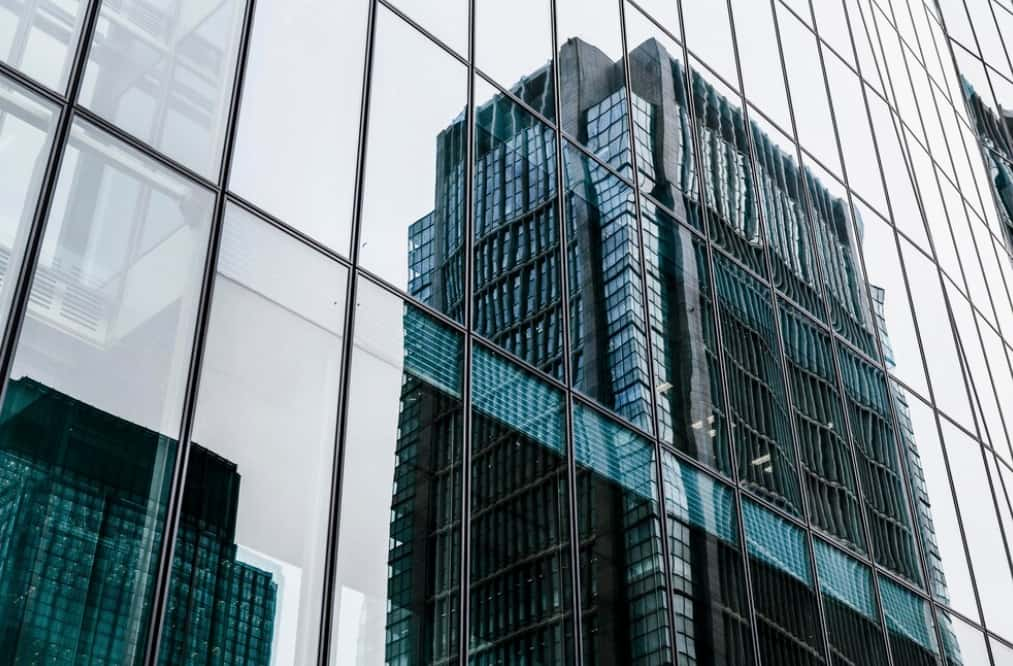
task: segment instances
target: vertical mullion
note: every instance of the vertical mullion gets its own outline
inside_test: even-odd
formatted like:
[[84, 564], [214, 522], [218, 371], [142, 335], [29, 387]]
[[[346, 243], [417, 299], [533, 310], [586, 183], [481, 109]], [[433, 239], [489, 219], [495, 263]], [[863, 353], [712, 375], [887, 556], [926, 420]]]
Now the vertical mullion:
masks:
[[324, 576], [317, 658], [317, 666], [328, 666], [330, 660], [337, 566], [337, 555], [344, 470], [344, 459], [354, 343], [355, 316], [357, 311], [358, 257], [364, 189], [363, 184], [367, 143], [373, 57], [375, 42], [377, 0], [364, 0], [368, 2], [362, 71], [356, 163], [354, 173], [352, 209], [343, 213], [351, 216], [349, 257], [351, 265], [345, 288], [345, 311], [343, 315], [343, 338], [338, 380], [339, 389], [334, 438], [335, 444], [333, 454]]
[[569, 248], [567, 196], [565, 170], [564, 142], [560, 125], [562, 116], [561, 85], [559, 69], [559, 34], [557, 0], [549, 0], [552, 54], [552, 78], [555, 122], [553, 128], [556, 150], [556, 187], [557, 223], [560, 252], [560, 273], [562, 341], [562, 352], [565, 390], [565, 419], [568, 516], [570, 539], [570, 598], [572, 621], [574, 663], [580, 666], [584, 664], [580, 562], [580, 540], [577, 493], [576, 456], [573, 422], [574, 412], [571, 340], [570, 327]]
[[158, 662], [172, 570], [176, 534], [178, 529], [185, 488], [185, 480], [198, 397], [200, 379], [212, 304], [214, 282], [227, 202], [225, 191], [231, 168], [242, 88], [245, 76], [246, 58], [257, 0], [246, 0], [238, 48], [225, 137], [215, 193], [214, 211], [211, 223], [209, 243], [204, 263], [193, 342], [185, 388], [178, 450], [175, 458], [157, 569], [155, 578], [152, 611], [148, 626], [144, 662], [149, 666], [155, 666]]

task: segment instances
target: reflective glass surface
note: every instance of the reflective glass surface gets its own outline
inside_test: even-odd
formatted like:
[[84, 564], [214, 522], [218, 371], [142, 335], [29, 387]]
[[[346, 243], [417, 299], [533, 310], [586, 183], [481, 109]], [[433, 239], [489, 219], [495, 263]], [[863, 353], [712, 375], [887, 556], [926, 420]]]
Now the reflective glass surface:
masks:
[[11, 572], [0, 590], [0, 652], [4, 661], [51, 663], [141, 663], [180, 424], [200, 284], [212, 207], [212, 195], [90, 126], [78, 122], [72, 128], [31, 289], [28, 312], [3, 403], [0, 453], [3, 457], [4, 564]]
[[174, 0], [153, 4], [140, 0], [102, 0], [80, 95], [80, 102], [103, 118], [211, 180], [216, 180], [223, 148], [245, 8], [241, 0], [224, 0], [210, 3], [199, 0]]
[[361, 473], [346, 473], [339, 500], [342, 513], [338, 535], [332, 645], [332, 663], [366, 665], [397, 661], [431, 664], [454, 660], [460, 649], [461, 499], [463, 424], [462, 389], [463, 342], [460, 336], [382, 289], [365, 281], [359, 284], [351, 380], [356, 389], [349, 407], [343, 468]]
[[33, 2], [25, 1], [7, 3], [0, 10], [0, 60], [16, 68], [50, 88], [62, 92], [68, 81], [75, 47], [77, 43], [86, 5], [85, 0], [64, 0], [60, 2]]
[[227, 210], [214, 288], [214, 298], [180, 522], [177, 532], [161, 656], [161, 663], [198, 663], [206, 652], [243, 655], [250, 663], [303, 664], [315, 658], [324, 574], [344, 307], [346, 270], [234, 205]]

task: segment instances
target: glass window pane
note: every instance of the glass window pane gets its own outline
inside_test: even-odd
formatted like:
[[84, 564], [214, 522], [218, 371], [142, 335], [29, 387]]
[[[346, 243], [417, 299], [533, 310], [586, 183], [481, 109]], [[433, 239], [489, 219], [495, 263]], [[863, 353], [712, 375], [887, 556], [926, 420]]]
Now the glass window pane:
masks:
[[564, 146], [565, 198], [570, 299], [570, 336], [573, 382], [575, 387], [638, 426], [649, 430], [651, 404], [646, 332], [644, 318], [638, 233], [633, 190], [603, 167], [567, 142]]
[[745, 579], [742, 564], [733, 490], [679, 462], [672, 453], [662, 450], [662, 464], [670, 559], [672, 605], [676, 615], [676, 635], [679, 663], [694, 663], [712, 666], [746, 666], [754, 662]]
[[380, 6], [377, 18], [367, 155], [365, 168], [360, 255], [362, 265], [421, 301], [460, 320], [464, 309], [464, 226], [465, 208], [467, 68], [394, 14]]
[[717, 338], [714, 298], [705, 240], [689, 232], [661, 209], [646, 200], [642, 200], [649, 307], [660, 438], [726, 476], [731, 476], [728, 426], [719, 361], [720, 350]]
[[63, 92], [67, 85], [75, 47], [77, 43], [87, 2], [83, 0], [63, 0], [59, 2], [24, 2], [6, 3], [0, 10], [0, 59], [52, 89]]
[[957, 517], [957, 509], [951, 492], [949, 479], [933, 412], [929, 407], [916, 398], [906, 395], [901, 388], [894, 386], [898, 399], [898, 418], [907, 449], [913, 497], [919, 524], [921, 540], [930, 578], [928, 587], [935, 598], [971, 618], [978, 618], [978, 611], [969, 567], [964, 550], [964, 543]]
[[824, 607], [831, 649], [835, 654], [836, 663], [848, 663], [872, 666], [887, 665], [886, 645], [881, 626], [871, 570], [846, 554], [818, 539], [814, 543], [817, 574]]
[[995, 666], [1013, 666], [1013, 648], [1005, 644], [994, 638], [989, 637], [989, 642], [992, 652]]
[[80, 122], [72, 127], [31, 291], [31, 298], [3, 407], [0, 452], [8, 511], [1, 526], [6, 544], [18, 544], [5, 557], [10, 573], [0, 590], [0, 620], [6, 636], [17, 636], [0, 644], [0, 660], [11, 663], [140, 663], [175, 454], [213, 202], [209, 193]]
[[742, 506], [757, 622], [762, 664], [789, 664], [807, 665], [825, 664], [819, 609], [813, 586], [814, 582], [805, 532], [795, 525], [752, 502], [746, 501]]
[[392, 0], [392, 4], [427, 31], [462, 56], [466, 56], [468, 52], [468, 40], [469, 0], [443, 0], [436, 2], [429, 0]]
[[800, 515], [802, 510], [781, 357], [775, 330], [776, 323], [769, 287], [719, 254], [715, 254], [715, 282], [731, 411], [740, 481], [747, 487], [775, 504]]
[[355, 333], [341, 489], [331, 664], [370, 666], [387, 661], [430, 664], [456, 661], [459, 649], [459, 613], [461, 541], [462, 383], [462, 337], [366, 280], [360, 280], [356, 304]]
[[559, 53], [557, 60], [560, 81], [561, 129], [574, 140], [579, 141], [614, 169], [625, 175], [631, 175], [630, 143], [620, 17], [618, 0], [556, 0]]
[[735, 60], [735, 53], [726, 2], [715, 2], [711, 0], [682, 0], [681, 5], [688, 49], [706, 64], [713, 69], [730, 84], [737, 86], [738, 77]]
[[573, 411], [574, 442], [577, 468], [577, 520], [581, 546], [579, 556], [584, 645], [584, 654], [592, 654], [601, 664], [672, 664], [661, 541], [661, 508], [658, 501], [654, 446], [646, 440], [578, 402]]
[[[549, 0], [477, 0], [475, 4], [475, 66], [503, 87], [511, 91], [548, 119], [555, 119], [551, 10]], [[486, 99], [475, 94], [478, 101]]]
[[837, 385], [833, 344], [829, 334], [782, 299], [779, 304], [782, 337], [787, 365], [792, 410], [794, 415], [806, 488], [809, 499], [810, 519], [814, 525], [830, 533], [860, 552], [865, 552], [866, 546], [844, 411]]
[[732, 10], [746, 97], [764, 113], [782, 128], [790, 128], [791, 124], [774, 19], [772, 3], [753, 0], [731, 0]]
[[944, 419], [942, 425], [951, 475], [962, 519], [968, 549], [975, 574], [985, 622], [992, 630], [1004, 636], [1013, 637], [1013, 617], [1009, 612], [1009, 603], [1013, 596], [1013, 582], [1003, 536], [997, 517], [989, 478], [985, 469], [980, 444]]
[[558, 205], [556, 133], [514, 102], [478, 81], [476, 85], [476, 98], [481, 100], [476, 113], [474, 181], [474, 329], [506, 350], [556, 378], [562, 379], [564, 359], [561, 251]]
[[241, 0], [227, 0], [211, 3], [200, 0], [175, 0], [154, 5], [141, 0], [104, 0], [99, 13], [79, 101], [102, 117], [209, 179], [216, 180], [223, 148], [245, 6]]
[[474, 348], [472, 388], [473, 416], [472, 434], [470, 616], [470, 663], [477, 665], [514, 662], [517, 654], [526, 653], [533, 663], [549, 665], [572, 663], [572, 627], [571, 556], [566, 455], [565, 404], [563, 394], [478, 345]]
[[[305, 234], [346, 255], [349, 247], [361, 99], [368, 0], [350, 0], [339, 3], [322, 0], [289, 1], [271, 0], [257, 3], [245, 77], [229, 185], [232, 190]], [[326, 121], [307, 123], [306, 111], [326, 115]]]
[[11, 304], [17, 275], [21, 267], [30, 225], [34, 217], [46, 164], [50, 154], [57, 116], [57, 109], [4, 78], [0, 78], [0, 163], [5, 164], [4, 175], [0, 180], [0, 250], [5, 260], [0, 263], [0, 328], [5, 324]]
[[929, 604], [923, 599], [907, 589], [884, 577], [880, 577], [880, 587], [887, 624], [891, 653], [895, 666], [932, 666], [938, 663], [938, 646]]
[[974, 664], [986, 665], [990, 663], [984, 635], [979, 630], [957, 617], [939, 610], [938, 614], [947, 666], [960, 666]]
[[346, 276], [346, 269], [238, 208], [230, 206], [226, 213], [181, 516], [176, 541], [161, 653], [162, 663], [184, 663], [202, 654], [245, 652], [248, 662], [262, 664], [302, 664], [316, 657], [328, 527]]

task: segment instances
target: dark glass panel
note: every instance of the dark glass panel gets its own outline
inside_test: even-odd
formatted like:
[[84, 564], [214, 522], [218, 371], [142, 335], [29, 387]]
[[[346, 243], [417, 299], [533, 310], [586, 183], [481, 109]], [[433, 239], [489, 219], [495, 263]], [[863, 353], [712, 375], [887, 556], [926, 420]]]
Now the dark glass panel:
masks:
[[715, 307], [705, 240], [689, 232], [658, 206], [643, 199], [641, 203], [647, 269], [648, 295], [660, 438], [727, 476], [731, 475], [728, 426], [723, 391], [715, 317]]
[[888, 662], [886, 644], [880, 623], [878, 605], [870, 569], [842, 552], [817, 539], [814, 543], [816, 566], [827, 624], [833, 663], [839, 665], [885, 666]]
[[648, 441], [579, 403], [574, 408], [574, 439], [577, 469], [577, 518], [580, 543], [580, 577], [585, 664], [593, 665], [663, 666], [672, 663], [662, 552], [661, 513], [657, 495], [654, 448]]
[[212, 194], [80, 121], [72, 126], [32, 285], [29, 304], [0, 419], [0, 489], [3, 511], [0, 521], [0, 661], [7, 663], [71, 664], [92, 663], [137, 664], [142, 660], [179, 430], [213, 203]]
[[638, 426], [648, 430], [651, 422], [651, 405], [646, 327], [644, 316], [637, 220], [633, 189], [567, 142], [564, 149], [565, 179], [565, 201], [570, 299], [570, 338], [573, 382], [575, 387]]
[[742, 505], [752, 582], [762, 663], [789, 666], [800, 666], [826, 664], [818, 607], [805, 532], [800, 528], [754, 503], [747, 501]]
[[344, 457], [334, 603], [332, 663], [366, 665], [382, 663], [440, 664], [456, 661], [459, 653], [463, 417], [462, 388], [463, 347], [461, 336], [364, 279], [359, 284]]
[[675, 612], [678, 663], [703, 664], [710, 666], [746, 666], [754, 662], [752, 636], [733, 490], [680, 462], [669, 451], [662, 451], [662, 467], [670, 558], [672, 606]]
[[796, 514], [802, 513], [788, 405], [770, 291], [767, 286], [720, 254], [715, 254], [715, 282], [732, 419], [740, 481], [747, 487], [774, 503]]
[[220, 655], [250, 664], [307, 664], [315, 659], [319, 634], [329, 518], [345, 296], [346, 269], [237, 207], [227, 208], [190, 454], [175, 548], [159, 662], [163, 664], [205, 664], [209, 655]]
[[563, 299], [555, 132], [516, 103], [485, 85], [477, 85], [475, 98], [480, 99], [476, 113], [474, 182], [474, 327], [477, 333], [552, 376], [562, 379], [565, 353], [563, 339]]
[[781, 300], [780, 305], [781, 331], [787, 365], [792, 408], [794, 416], [812, 523], [842, 540], [860, 552], [864, 552], [866, 545], [844, 410], [837, 384], [833, 345], [829, 333], [817, 325], [795, 308]]
[[572, 641], [571, 545], [570, 541], [566, 455], [565, 401], [562, 393], [477, 345], [472, 359], [472, 434], [470, 614], [470, 663], [476, 666], [535, 663], [547, 666], [573, 664]]

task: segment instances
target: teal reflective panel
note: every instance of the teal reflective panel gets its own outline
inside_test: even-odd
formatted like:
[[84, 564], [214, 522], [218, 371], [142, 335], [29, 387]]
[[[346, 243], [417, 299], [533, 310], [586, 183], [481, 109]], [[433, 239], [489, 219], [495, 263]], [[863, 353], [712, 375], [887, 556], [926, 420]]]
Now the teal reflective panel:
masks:
[[344, 452], [334, 596], [331, 663], [364, 666], [383, 662], [432, 664], [456, 661], [459, 651], [463, 422], [461, 391], [464, 354], [462, 337], [364, 278], [358, 284], [351, 378]]
[[478, 80], [474, 164], [474, 285], [474, 330], [502, 348], [556, 378], [562, 379], [565, 354], [563, 339], [563, 298], [555, 133], [522, 107]]
[[775, 328], [776, 324], [770, 289], [751, 274], [720, 254], [714, 254], [715, 290], [717, 297], [732, 422], [736, 433], [736, 452], [740, 481], [747, 487], [771, 502], [795, 514], [802, 513], [791, 428], [780, 350]]
[[573, 381], [574, 387], [644, 430], [651, 428], [651, 402], [646, 330], [644, 318], [640, 256], [634, 190], [566, 141], [564, 145], [565, 184], [565, 208], [568, 250], [570, 335]]
[[714, 303], [706, 241], [690, 232], [660, 207], [643, 198], [641, 202], [647, 276], [650, 329], [656, 385], [655, 390], [658, 409], [658, 431], [661, 438], [708, 466], [731, 476], [728, 428], [720, 366]]
[[577, 519], [580, 547], [579, 554], [584, 646], [584, 655], [593, 654], [601, 664], [641, 664], [656, 666], [672, 663], [667, 610], [668, 601], [662, 560], [661, 508], [657, 499], [654, 448], [650, 442], [580, 403], [575, 403], [573, 414], [577, 470]]
[[676, 643], [679, 663], [694, 663], [712, 666], [739, 666], [753, 663], [753, 648], [745, 580], [738, 535], [733, 490], [679, 461], [672, 452], [662, 451], [662, 470], [670, 560], [670, 591], [675, 618]]
[[761, 661], [765, 664], [826, 664], [818, 607], [805, 532], [795, 525], [752, 502], [746, 501], [742, 506], [757, 622]]
[[814, 542], [817, 575], [822, 596], [830, 645], [835, 660], [841, 663], [861, 664], [871, 666], [885, 666], [888, 662], [885, 639], [880, 622], [871, 570], [851, 557], [817, 538]]
[[89, 663], [136, 664], [142, 660], [172, 474], [214, 198], [211, 193], [79, 120], [72, 127], [31, 288], [30, 301], [0, 418], [0, 571], [0, 663], [72, 665]]
[[779, 298], [781, 333], [787, 366], [791, 400], [809, 504], [810, 518], [814, 525], [847, 543], [859, 552], [865, 552], [866, 547], [844, 407], [837, 386], [837, 375], [834, 358], [834, 345], [829, 333], [793, 306]]
[[478, 345], [473, 350], [472, 390], [473, 394], [470, 559], [470, 663], [476, 666], [522, 662], [518, 655], [526, 655], [531, 663], [551, 665], [573, 664], [573, 615], [571, 551], [565, 436], [565, 401], [563, 393]]
[[547, 447], [561, 454], [565, 448], [562, 393], [528, 372], [479, 346], [475, 347], [472, 363], [472, 406], [482, 415], [498, 421], [542, 446]]
[[887, 625], [891, 652], [895, 665], [929, 665], [938, 663], [938, 648], [929, 604], [920, 597], [886, 578], [880, 576], [880, 589]]

